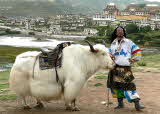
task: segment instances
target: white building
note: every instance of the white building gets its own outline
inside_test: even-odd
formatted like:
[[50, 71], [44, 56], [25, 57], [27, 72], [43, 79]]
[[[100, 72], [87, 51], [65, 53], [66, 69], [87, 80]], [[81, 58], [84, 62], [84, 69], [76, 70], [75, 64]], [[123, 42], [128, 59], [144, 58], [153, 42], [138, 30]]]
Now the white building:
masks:
[[60, 34], [62, 31], [62, 29], [60, 25], [51, 25], [50, 28], [50, 32], [51, 30], [53, 34]]
[[90, 36], [97, 35], [98, 31], [96, 29], [90, 28], [85, 28], [84, 31], [84, 35]]
[[105, 15], [101, 14], [97, 14], [93, 16], [93, 21], [95, 25], [103, 26], [107, 26], [110, 22], [115, 21], [115, 18], [117, 18], [113, 15]]

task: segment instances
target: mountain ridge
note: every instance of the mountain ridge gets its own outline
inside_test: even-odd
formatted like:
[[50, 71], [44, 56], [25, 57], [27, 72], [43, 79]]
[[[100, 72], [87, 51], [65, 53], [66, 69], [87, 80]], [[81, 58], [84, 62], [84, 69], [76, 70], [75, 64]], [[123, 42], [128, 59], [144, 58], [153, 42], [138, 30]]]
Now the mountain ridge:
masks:
[[152, 3], [160, 4], [159, 2], [148, 2], [144, 0], [104, 0], [46, 0], [22, 0], [0, 0], [0, 13], [1, 15], [18, 16], [46, 16], [60, 14], [66, 14], [71, 13], [75, 14], [79, 13], [86, 14], [93, 14], [98, 12], [102, 12], [106, 5], [110, 3], [115, 3], [116, 6], [120, 9], [124, 9], [126, 6], [127, 5], [131, 3], [142, 4], [147, 3], [151, 4]]

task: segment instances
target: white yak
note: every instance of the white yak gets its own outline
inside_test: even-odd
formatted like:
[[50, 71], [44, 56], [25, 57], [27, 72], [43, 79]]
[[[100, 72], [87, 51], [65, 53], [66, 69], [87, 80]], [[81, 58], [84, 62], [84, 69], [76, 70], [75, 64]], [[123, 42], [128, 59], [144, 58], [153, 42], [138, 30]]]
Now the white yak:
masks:
[[[103, 45], [99, 44], [92, 46], [90, 43], [89, 46], [77, 45], [72, 45], [67, 47], [63, 49], [63, 55], [62, 64], [61, 68], [57, 69], [58, 74], [60, 83], [57, 83], [56, 78], [55, 69], [40, 70], [39, 65], [39, 60], [38, 55], [42, 52], [34, 51], [26, 52], [21, 54], [17, 56], [14, 64], [11, 70], [9, 81], [10, 87], [16, 94], [22, 98], [23, 98], [24, 104], [24, 108], [31, 108], [26, 103], [25, 97], [30, 96], [31, 96], [36, 98], [37, 102], [37, 107], [42, 108], [43, 106], [42, 101], [56, 100], [57, 99], [64, 98], [65, 104], [67, 110], [72, 110], [76, 111], [80, 109], [79, 108], [75, 106], [76, 97], [79, 95], [80, 91], [89, 77], [91, 77], [94, 73], [100, 69], [109, 69], [113, 68], [114, 64], [108, 52], [108, 49]], [[33, 71], [34, 68], [34, 73]]]

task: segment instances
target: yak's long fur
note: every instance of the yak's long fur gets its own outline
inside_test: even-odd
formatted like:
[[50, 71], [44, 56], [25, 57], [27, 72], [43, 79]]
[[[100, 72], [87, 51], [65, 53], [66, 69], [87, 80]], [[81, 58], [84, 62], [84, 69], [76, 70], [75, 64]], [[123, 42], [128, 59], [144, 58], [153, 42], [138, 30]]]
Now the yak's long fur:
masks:
[[9, 82], [10, 83], [10, 87], [17, 95], [25, 98], [27, 96], [33, 96], [38, 99], [47, 101], [61, 98], [63, 96], [66, 104], [67, 104], [74, 100], [78, 96], [81, 89], [89, 77], [93, 75], [96, 71], [102, 68], [106, 68], [105, 69], [114, 67], [113, 66], [113, 62], [110, 57], [108, 51], [108, 50], [105, 46], [98, 44], [100, 45], [95, 45], [94, 48], [98, 51], [96, 52], [91, 52], [89, 46], [76, 45], [72, 45], [65, 48], [64, 47], [63, 54], [62, 67], [57, 69], [60, 81], [64, 86], [64, 91], [62, 91], [62, 87], [61, 84], [56, 82], [56, 78], [55, 71], [54, 69], [44, 70], [40, 70], [39, 65], [38, 58], [35, 64], [34, 73], [34, 79], [33, 76], [33, 68], [36, 57], [41, 53], [36, 51], [23, 53], [17, 56], [16, 60], [11, 70]]

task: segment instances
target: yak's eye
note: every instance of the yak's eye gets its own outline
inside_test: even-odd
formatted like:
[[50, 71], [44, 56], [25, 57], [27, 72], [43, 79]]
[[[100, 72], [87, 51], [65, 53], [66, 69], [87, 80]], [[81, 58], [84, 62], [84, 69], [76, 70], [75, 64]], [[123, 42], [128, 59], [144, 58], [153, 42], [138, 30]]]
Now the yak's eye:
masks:
[[104, 56], [107, 54], [103, 53], [101, 54]]

